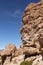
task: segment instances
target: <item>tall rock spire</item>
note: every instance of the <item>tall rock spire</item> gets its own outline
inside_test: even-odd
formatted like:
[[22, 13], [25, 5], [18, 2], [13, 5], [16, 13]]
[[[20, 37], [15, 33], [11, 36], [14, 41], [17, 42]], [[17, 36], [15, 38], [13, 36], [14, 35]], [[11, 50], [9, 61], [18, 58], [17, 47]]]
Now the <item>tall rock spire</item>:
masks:
[[[22, 27], [20, 33], [21, 31], [22, 38], [21, 36], [22, 42], [21, 47], [30, 47], [28, 48], [32, 47], [33, 49], [36, 48], [40, 50], [41, 47], [42, 49], [43, 45], [43, 0], [39, 1], [41, 2], [35, 3], [30, 3], [25, 9], [24, 14], [22, 18]], [[31, 48], [31, 50], [32, 50], [32, 49]], [[30, 53], [31, 53], [31, 52], [30, 51]], [[38, 53], [38, 52], [37, 51], [37, 53]]]

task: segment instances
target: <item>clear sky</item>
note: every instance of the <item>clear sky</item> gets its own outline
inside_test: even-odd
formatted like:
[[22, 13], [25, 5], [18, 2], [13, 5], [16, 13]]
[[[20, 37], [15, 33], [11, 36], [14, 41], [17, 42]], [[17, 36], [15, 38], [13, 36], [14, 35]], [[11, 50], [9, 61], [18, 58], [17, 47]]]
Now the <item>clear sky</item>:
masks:
[[21, 26], [22, 17], [25, 7], [31, 2], [38, 2], [40, 0], [0, 0], [0, 49], [3, 49], [7, 43], [12, 43], [16, 45], [18, 48], [21, 42], [20, 28]]

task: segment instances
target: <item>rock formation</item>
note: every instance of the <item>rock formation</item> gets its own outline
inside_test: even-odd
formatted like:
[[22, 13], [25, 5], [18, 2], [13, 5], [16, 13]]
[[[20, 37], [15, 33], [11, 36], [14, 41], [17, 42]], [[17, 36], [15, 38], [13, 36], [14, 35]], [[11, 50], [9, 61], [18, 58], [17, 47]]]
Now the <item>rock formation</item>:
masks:
[[32, 54], [37, 53], [37, 54], [40, 53], [41, 49], [43, 46], [43, 2], [42, 4], [43, 1], [40, 2], [36, 3], [30, 3], [25, 9], [24, 14], [22, 18], [22, 27], [20, 31], [20, 32], [22, 35], [21, 40], [22, 38], [22, 43], [20, 47], [22, 48], [26, 47], [30, 48], [31, 46], [34, 50], [34, 48], [38, 50], [38, 52], [35, 52]]
[[21, 40], [22, 38], [22, 45], [21, 43], [20, 48], [17, 49], [15, 45], [13, 44], [9, 44], [4, 48], [6, 49], [1, 50], [0, 53], [0, 65], [21, 65], [19, 64], [23, 61], [29, 60], [28, 61], [32, 60], [33, 61], [32, 65], [43, 65], [43, 0], [39, 1], [41, 2], [35, 3], [31, 3], [25, 8], [24, 13], [22, 19], [22, 25], [20, 30], [21, 36], [22, 34]]

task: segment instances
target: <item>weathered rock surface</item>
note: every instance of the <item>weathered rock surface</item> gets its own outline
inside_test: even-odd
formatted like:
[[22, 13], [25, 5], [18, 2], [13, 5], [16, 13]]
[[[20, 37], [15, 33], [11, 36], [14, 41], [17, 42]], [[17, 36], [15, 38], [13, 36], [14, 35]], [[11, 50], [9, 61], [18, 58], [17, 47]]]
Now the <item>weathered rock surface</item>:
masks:
[[24, 59], [25, 55], [20, 55], [12, 59], [12, 63], [18, 65], [20, 65], [21, 62], [25, 60]]
[[[22, 18], [22, 26], [20, 32], [22, 36], [21, 39], [22, 39], [22, 43], [20, 47], [22, 48], [27, 47], [32, 47], [34, 49], [35, 48], [39, 49], [39, 52], [43, 46], [43, 2], [42, 4], [43, 0], [39, 1], [41, 2], [35, 3], [30, 3], [25, 9], [24, 14]], [[31, 51], [33, 51], [32, 48]], [[31, 53], [31, 52], [30, 51], [30, 53]], [[34, 53], [35, 55], [35, 52]], [[37, 51], [37, 53], [38, 53], [38, 52]]]
[[16, 50], [16, 46], [13, 44], [8, 44], [5, 48], [1, 53], [1, 56], [5, 56], [12, 55], [14, 54]]
[[8, 65], [10, 63], [11, 57], [7, 57], [4, 63], [4, 65]]
[[42, 62], [42, 56], [40, 55], [41, 56], [37, 56], [35, 60], [34, 60], [32, 65], [38, 65], [42, 64], [43, 60]]
[[21, 47], [17, 49], [15, 45], [14, 44], [10, 44], [6, 45], [5, 49], [1, 50], [0, 53], [0, 65], [21, 65], [19, 64], [23, 61], [29, 60], [28, 61], [32, 60], [33, 61], [32, 65], [43, 65], [43, 0], [39, 1], [41, 2], [35, 3], [30, 3], [25, 9], [22, 19], [22, 25], [20, 30], [22, 42], [23, 43], [19, 46]]

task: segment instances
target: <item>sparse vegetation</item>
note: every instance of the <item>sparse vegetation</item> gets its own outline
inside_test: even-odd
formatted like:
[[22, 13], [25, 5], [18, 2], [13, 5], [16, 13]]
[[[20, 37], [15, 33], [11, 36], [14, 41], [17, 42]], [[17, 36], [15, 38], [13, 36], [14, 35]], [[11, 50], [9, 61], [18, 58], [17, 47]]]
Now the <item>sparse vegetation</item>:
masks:
[[24, 61], [20, 63], [22, 64], [19, 65], [32, 65], [33, 60], [32, 62], [32, 60], [28, 61]]

